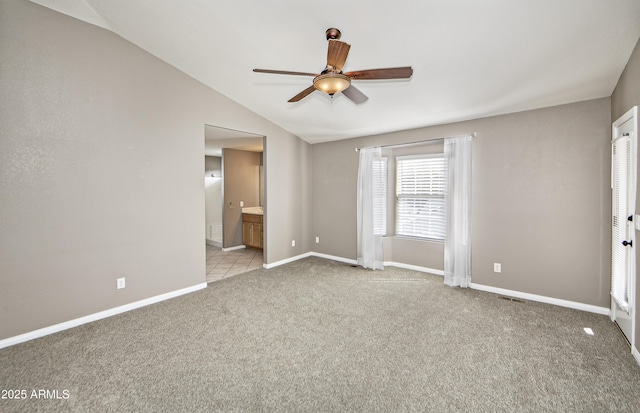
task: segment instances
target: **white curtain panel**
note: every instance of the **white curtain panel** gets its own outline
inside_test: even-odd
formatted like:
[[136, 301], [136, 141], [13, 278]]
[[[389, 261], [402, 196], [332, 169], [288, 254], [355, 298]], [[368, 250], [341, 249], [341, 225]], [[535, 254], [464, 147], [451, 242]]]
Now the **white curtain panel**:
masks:
[[360, 148], [359, 155], [358, 185], [357, 192], [357, 263], [365, 268], [375, 269], [383, 269], [383, 257], [382, 236], [378, 235], [374, 235], [374, 213], [373, 190], [373, 160], [381, 156], [381, 147], [376, 147], [372, 148]]
[[467, 135], [462, 137], [446, 138], [444, 144], [445, 157], [447, 161], [447, 190], [445, 195], [447, 228], [446, 229], [444, 258], [445, 272], [444, 283], [450, 286], [468, 287], [471, 281], [471, 178], [472, 156], [472, 137]]

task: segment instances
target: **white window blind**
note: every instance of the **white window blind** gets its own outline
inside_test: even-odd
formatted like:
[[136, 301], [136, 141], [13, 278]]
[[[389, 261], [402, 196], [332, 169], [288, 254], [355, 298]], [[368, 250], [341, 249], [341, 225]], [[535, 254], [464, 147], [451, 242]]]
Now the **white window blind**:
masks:
[[407, 156], [397, 157], [396, 192], [396, 235], [401, 236], [431, 239], [444, 240], [446, 231], [445, 193], [446, 189], [446, 162], [443, 154], [433, 154], [431, 155]]
[[387, 166], [388, 162], [386, 157], [382, 157], [373, 159], [373, 203], [374, 225], [374, 235], [378, 235], [385, 236], [387, 232]]
[[631, 169], [631, 138], [623, 137], [614, 141], [612, 148], [613, 178], [612, 182], [613, 192], [612, 247], [612, 296], [621, 308], [625, 311], [629, 312], [629, 271], [630, 271], [628, 254], [630, 254], [629, 247], [623, 245], [623, 241], [630, 239], [629, 232], [633, 231], [632, 224], [626, 217], [633, 214], [633, 200], [628, 196], [627, 189], [632, 180]]

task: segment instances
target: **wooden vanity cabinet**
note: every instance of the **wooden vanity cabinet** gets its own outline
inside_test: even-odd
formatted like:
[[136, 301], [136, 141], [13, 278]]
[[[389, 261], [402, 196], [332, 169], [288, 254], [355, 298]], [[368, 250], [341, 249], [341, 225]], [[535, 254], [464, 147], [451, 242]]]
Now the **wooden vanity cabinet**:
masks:
[[255, 214], [244, 214], [243, 212], [242, 216], [243, 238], [243, 244], [247, 246], [259, 249], [263, 249], [263, 216]]

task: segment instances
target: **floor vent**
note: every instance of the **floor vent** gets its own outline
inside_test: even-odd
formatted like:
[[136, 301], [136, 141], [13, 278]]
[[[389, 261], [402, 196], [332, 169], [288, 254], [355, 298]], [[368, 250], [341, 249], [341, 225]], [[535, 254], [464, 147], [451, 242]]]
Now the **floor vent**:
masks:
[[519, 299], [511, 297], [505, 296], [497, 296], [498, 299], [500, 299], [514, 302], [521, 303], [526, 303], [526, 301]]

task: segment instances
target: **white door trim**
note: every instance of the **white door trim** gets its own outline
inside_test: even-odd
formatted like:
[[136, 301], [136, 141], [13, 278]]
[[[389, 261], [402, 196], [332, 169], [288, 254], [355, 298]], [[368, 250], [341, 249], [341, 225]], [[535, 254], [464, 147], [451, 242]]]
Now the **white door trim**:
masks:
[[[620, 132], [620, 127], [632, 119], [630, 134], [631, 152], [631, 163], [630, 168], [631, 182], [629, 186], [630, 190], [628, 195], [632, 201], [633, 208], [630, 212], [633, 216], [634, 227], [639, 229], [638, 215], [635, 214], [635, 206], [637, 178], [637, 146], [638, 124], [637, 118], [638, 107], [634, 106], [612, 124], [612, 144], [617, 139], [623, 137]], [[632, 352], [635, 348], [636, 322], [636, 269], [635, 248], [639, 247], [635, 244], [635, 230], [631, 230], [630, 239], [634, 243], [634, 247], [631, 251], [629, 270], [630, 278], [628, 289], [628, 302], [630, 307], [629, 314], [624, 314], [625, 318], [629, 319], [631, 327], [627, 338], [631, 344]], [[612, 296], [611, 303], [611, 320], [617, 321], [618, 306]], [[613, 163], [612, 165], [612, 180], [613, 178]]]

